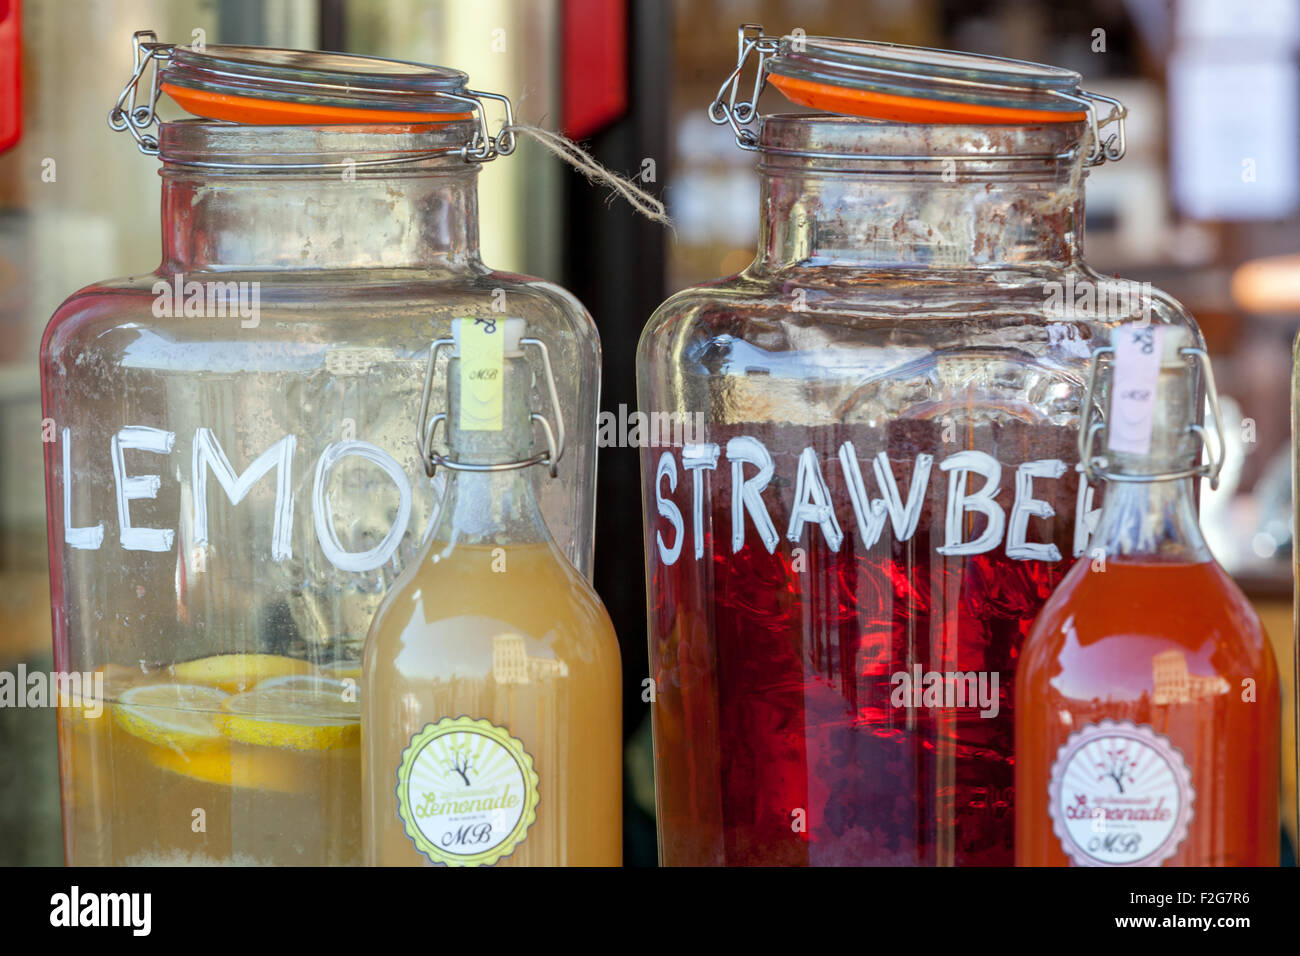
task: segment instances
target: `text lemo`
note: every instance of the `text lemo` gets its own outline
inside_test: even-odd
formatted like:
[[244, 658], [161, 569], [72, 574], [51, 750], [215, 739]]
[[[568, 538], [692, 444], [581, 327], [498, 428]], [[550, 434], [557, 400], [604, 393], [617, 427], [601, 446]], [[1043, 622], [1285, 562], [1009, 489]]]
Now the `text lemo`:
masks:
[[[314, 474], [311, 507], [316, 538], [325, 557], [339, 570], [357, 573], [376, 570], [392, 559], [408, 527], [413, 503], [413, 485], [399, 462], [382, 448], [362, 440], [345, 440], [328, 444], [317, 460]], [[211, 429], [200, 427], [193, 434], [191, 458], [193, 545], [201, 547], [208, 545], [208, 481], [212, 477], [232, 505], [238, 505], [258, 482], [274, 471], [275, 499], [273, 524], [269, 529], [271, 559], [279, 563], [293, 556], [294, 504], [292, 468], [297, 444], [297, 436], [287, 435], [274, 442], [241, 472], [237, 472]], [[358, 458], [378, 466], [399, 493], [396, 513], [387, 534], [372, 548], [359, 552], [346, 551], [335, 529], [328, 496], [333, 471], [346, 458]], [[127, 551], [169, 552], [175, 543], [175, 529], [137, 526], [132, 520], [131, 502], [157, 498], [162, 479], [159, 474], [128, 474], [124, 453], [133, 450], [169, 456], [177, 445], [175, 432], [133, 424], [116, 431], [110, 443], [120, 547]], [[61, 429], [63, 476], [62, 501], [65, 544], [72, 549], [97, 550], [104, 546], [105, 524], [73, 525], [73, 438], [70, 428]]]

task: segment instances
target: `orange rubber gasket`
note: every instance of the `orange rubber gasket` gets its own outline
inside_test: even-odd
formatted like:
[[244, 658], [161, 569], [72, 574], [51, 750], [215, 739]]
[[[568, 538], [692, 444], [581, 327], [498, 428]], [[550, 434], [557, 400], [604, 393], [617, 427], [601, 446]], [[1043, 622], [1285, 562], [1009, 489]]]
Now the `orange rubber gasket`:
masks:
[[1007, 124], [1075, 122], [1087, 119], [1084, 111], [1065, 112], [1003, 107], [905, 96], [833, 86], [770, 73], [769, 80], [792, 102], [830, 112], [917, 123], [976, 123]]
[[204, 118], [230, 121], [252, 125], [381, 124], [390, 123], [436, 123], [472, 119], [472, 113], [437, 113], [340, 107], [261, 99], [253, 97], [199, 91], [163, 82], [161, 89], [186, 111]]

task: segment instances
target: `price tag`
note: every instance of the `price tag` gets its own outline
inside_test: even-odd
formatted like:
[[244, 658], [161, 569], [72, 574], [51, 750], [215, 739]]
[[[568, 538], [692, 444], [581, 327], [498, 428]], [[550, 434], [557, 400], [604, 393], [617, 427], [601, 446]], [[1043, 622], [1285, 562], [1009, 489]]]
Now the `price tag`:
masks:
[[1164, 326], [1130, 324], [1119, 328], [1115, 343], [1111, 406], [1108, 424], [1108, 448], [1112, 451], [1141, 455], [1149, 454], [1150, 450], [1165, 330]]
[[457, 319], [456, 333], [460, 364], [460, 399], [459, 428], [463, 431], [500, 431], [502, 426], [504, 347], [504, 321], [497, 319]]

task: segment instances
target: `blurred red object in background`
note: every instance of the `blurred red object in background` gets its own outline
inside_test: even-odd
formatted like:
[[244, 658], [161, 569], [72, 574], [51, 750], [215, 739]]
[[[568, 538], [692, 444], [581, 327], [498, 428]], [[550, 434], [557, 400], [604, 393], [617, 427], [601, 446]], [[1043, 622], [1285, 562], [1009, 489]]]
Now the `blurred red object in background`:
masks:
[[20, 0], [0, 0], [0, 151], [7, 149], [16, 143], [21, 133], [21, 51]]
[[627, 109], [627, 69], [626, 4], [621, 0], [565, 0], [563, 11], [563, 133], [570, 138], [579, 139], [595, 133], [622, 115]]

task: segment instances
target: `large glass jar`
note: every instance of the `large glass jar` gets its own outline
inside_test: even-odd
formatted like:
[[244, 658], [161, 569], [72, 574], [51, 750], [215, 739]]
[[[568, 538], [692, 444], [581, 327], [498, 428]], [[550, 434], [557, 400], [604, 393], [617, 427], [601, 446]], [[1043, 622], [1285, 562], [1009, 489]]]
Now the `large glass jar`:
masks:
[[[1083, 174], [1093, 144], [1087, 119], [1013, 124], [882, 121], [855, 115], [801, 114], [763, 116], [757, 133], [741, 128], [741, 144], [756, 147], [762, 186], [759, 254], [745, 271], [674, 295], [649, 320], [638, 353], [639, 406], [669, 425], [642, 451], [649, 628], [661, 861], [667, 864], [1009, 864], [1013, 862], [1013, 685], [1018, 652], [1040, 606], [1087, 543], [1095, 493], [1079, 475], [1077, 441], [1087, 360], [1129, 317], [1196, 328], [1181, 306], [1154, 290], [1100, 278], [1083, 262]], [[793, 53], [786, 37], [767, 64]], [[828, 48], [807, 37], [808, 58]]]
[[[575, 297], [547, 281], [492, 271], [479, 257], [475, 157], [465, 149], [480, 127], [470, 117], [423, 124], [287, 126], [185, 121], [161, 127], [163, 261], [156, 271], [92, 285], [69, 298], [51, 319], [41, 349], [56, 667], [104, 681], [105, 710], [65, 705], [59, 712], [66, 857], [73, 864], [210, 861], [328, 864], [360, 862], [360, 817], [356, 682], [372, 612], [433, 527], [439, 494], [424, 472], [415, 428], [431, 342], [449, 336], [454, 317], [519, 318], [550, 348], [560, 410], [537, 374], [532, 407], [563, 415], [569, 435], [558, 478], [536, 487], [548, 527], [568, 558], [586, 574], [591, 568], [599, 345], [593, 322]], [[302, 63], [307, 54], [269, 50], [265, 61]], [[336, 56], [331, 69], [382, 70], [384, 60], [341, 66]], [[446, 361], [437, 367], [432, 394], [445, 395]], [[243, 49], [230, 68], [258, 54]], [[441, 70], [462, 88], [464, 75]]]

